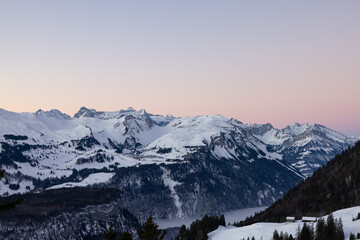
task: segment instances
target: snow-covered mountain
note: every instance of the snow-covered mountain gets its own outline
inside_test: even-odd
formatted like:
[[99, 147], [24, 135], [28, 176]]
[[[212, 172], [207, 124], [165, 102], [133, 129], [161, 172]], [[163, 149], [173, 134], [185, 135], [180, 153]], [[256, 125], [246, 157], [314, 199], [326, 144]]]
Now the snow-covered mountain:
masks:
[[[0, 194], [5, 195], [65, 187], [98, 185], [116, 187], [124, 191], [124, 200], [131, 211], [141, 219], [151, 214], [160, 217], [180, 217], [213, 212], [220, 212], [234, 208], [259, 206], [271, 204], [285, 192], [328, 160], [352, 144], [356, 141], [321, 125], [295, 124], [280, 130], [273, 128], [270, 124], [258, 125], [250, 125], [220, 116], [202, 116], [177, 118], [170, 115], [165, 116], [149, 114], [144, 110], [137, 111], [131, 108], [113, 112], [102, 112], [82, 107], [73, 118], [57, 110], [44, 111], [40, 110], [35, 113], [15, 113], [0, 109], [0, 165], [6, 172], [5, 178], [0, 182]], [[139, 207], [144, 201], [155, 206], [150, 209]]]
[[349, 146], [352, 146], [359, 139], [352, 137], [350, 138], [344, 135], [319, 124], [312, 125], [295, 123], [280, 130], [273, 128], [270, 124], [258, 125], [249, 125], [250, 131], [260, 140], [270, 146], [272, 150], [282, 155], [282, 159], [288, 162], [305, 176], [309, 176], [318, 168], [326, 164], [327, 161], [341, 152]]

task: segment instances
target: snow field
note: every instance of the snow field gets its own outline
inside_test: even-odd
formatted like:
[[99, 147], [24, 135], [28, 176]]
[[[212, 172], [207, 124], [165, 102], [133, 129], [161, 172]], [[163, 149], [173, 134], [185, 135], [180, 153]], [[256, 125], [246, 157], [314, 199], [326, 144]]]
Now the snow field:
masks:
[[[209, 240], [237, 240], [250, 238], [255, 237], [255, 239], [260, 240], [258, 239], [268, 240], [272, 239], [273, 233], [275, 229], [280, 233], [281, 231], [285, 233], [286, 232], [295, 236], [299, 225], [301, 229], [304, 223], [303, 224], [300, 220], [292, 223], [266, 223], [262, 222], [253, 224], [248, 226], [241, 227], [237, 227], [231, 226], [225, 227], [221, 226], [216, 230], [208, 234]], [[351, 232], [355, 234], [360, 232], [360, 220], [352, 221], [357, 215], [360, 211], [360, 206], [344, 209], [333, 212], [334, 219], [342, 218], [344, 228], [345, 239], [349, 239], [350, 234]], [[326, 220], [327, 216], [322, 217]], [[313, 224], [315, 229], [316, 223]]]

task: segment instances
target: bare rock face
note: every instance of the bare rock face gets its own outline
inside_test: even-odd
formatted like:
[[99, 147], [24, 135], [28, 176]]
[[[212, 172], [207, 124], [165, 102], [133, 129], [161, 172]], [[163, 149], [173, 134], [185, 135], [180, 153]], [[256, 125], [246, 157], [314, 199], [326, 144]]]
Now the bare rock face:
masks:
[[99, 114], [95, 109], [89, 109], [85, 107], [81, 107], [79, 111], [74, 115], [74, 118], [87, 117], [94, 117]]

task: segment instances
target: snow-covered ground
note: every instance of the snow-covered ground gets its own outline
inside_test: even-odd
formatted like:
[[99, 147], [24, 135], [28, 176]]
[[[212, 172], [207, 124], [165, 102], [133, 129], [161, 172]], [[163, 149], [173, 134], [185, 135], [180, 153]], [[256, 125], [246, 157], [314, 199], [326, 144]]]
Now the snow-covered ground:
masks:
[[108, 181], [116, 174], [114, 173], [93, 173], [95, 174], [91, 174], [86, 178], [80, 182], [69, 182], [53, 186], [47, 189], [47, 190], [52, 189], [66, 188], [79, 187], [83, 187], [96, 184], [103, 183]]
[[[302, 221], [297, 221], [292, 223], [266, 223], [262, 222], [243, 227], [237, 227], [231, 226], [223, 227], [221, 226], [216, 230], [208, 234], [209, 240], [234, 240], [245, 239], [255, 237], [255, 239], [261, 239], [265, 240], [272, 239], [273, 233], [275, 229], [280, 233], [281, 231], [285, 233], [286, 232], [295, 236], [299, 225], [301, 229], [303, 225]], [[352, 221], [357, 215], [360, 211], [360, 206], [339, 210], [333, 213], [334, 218], [338, 219], [341, 218], [343, 222], [344, 227], [345, 239], [349, 239], [350, 232], [355, 234], [360, 232], [360, 220]], [[326, 220], [327, 216], [322, 217]], [[315, 222], [314, 228], [316, 224]]]
[[[231, 223], [237, 222], [241, 220], [244, 220], [245, 218], [255, 214], [256, 212], [260, 212], [268, 207], [257, 207], [255, 208], [249, 208], [241, 209], [230, 211], [224, 213], [226, 223]], [[164, 229], [172, 227], [179, 227], [182, 225], [189, 227], [192, 222], [198, 219], [200, 219], [203, 217], [191, 217], [193, 218], [185, 217], [187, 218], [171, 219], [172, 220], [157, 219], [153, 220], [159, 225], [160, 228]]]

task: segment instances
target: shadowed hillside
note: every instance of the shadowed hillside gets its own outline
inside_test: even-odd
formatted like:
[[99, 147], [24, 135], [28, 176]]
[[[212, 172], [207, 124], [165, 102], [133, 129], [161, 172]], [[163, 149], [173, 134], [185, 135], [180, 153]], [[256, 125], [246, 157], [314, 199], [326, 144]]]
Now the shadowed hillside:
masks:
[[[22, 221], [27, 218], [36, 218], [40, 216], [44, 217], [64, 211], [74, 211], [80, 208], [90, 205], [97, 205], [106, 204], [119, 199], [123, 193], [117, 189], [81, 188], [65, 188], [63, 189], [50, 190], [35, 194], [25, 194], [20, 196], [24, 198], [24, 201], [13, 210], [11, 212], [0, 215], [0, 219], [13, 219]], [[0, 198], [0, 202], [10, 202], [15, 200], [19, 197], [16, 195], [13, 196]]]
[[280, 221], [284, 221], [287, 216], [295, 216], [299, 218], [303, 216], [321, 216], [340, 209], [360, 205], [360, 141], [354, 147], [345, 151], [330, 161], [326, 166], [319, 169], [311, 176], [292, 189], [281, 199], [277, 201], [271, 206], [263, 212], [257, 214], [253, 217], [245, 220], [236, 224], [237, 226], [248, 225], [257, 222], [263, 221], [267, 222]]
[[[0, 215], [0, 239], [58, 239], [62, 240], [69, 239], [101, 239], [106, 228], [111, 224], [113, 224], [114, 229], [119, 232], [126, 230], [135, 231], [140, 225], [137, 219], [127, 210], [123, 206], [121, 198], [123, 193], [117, 189], [83, 188], [70, 188], [68, 189], [59, 189], [46, 191], [36, 194], [28, 194], [22, 195], [24, 200], [21, 204], [17, 205], [15, 209]], [[6, 198], [0, 198], [0, 202], [10, 202], [18, 197], [14, 195]]]

